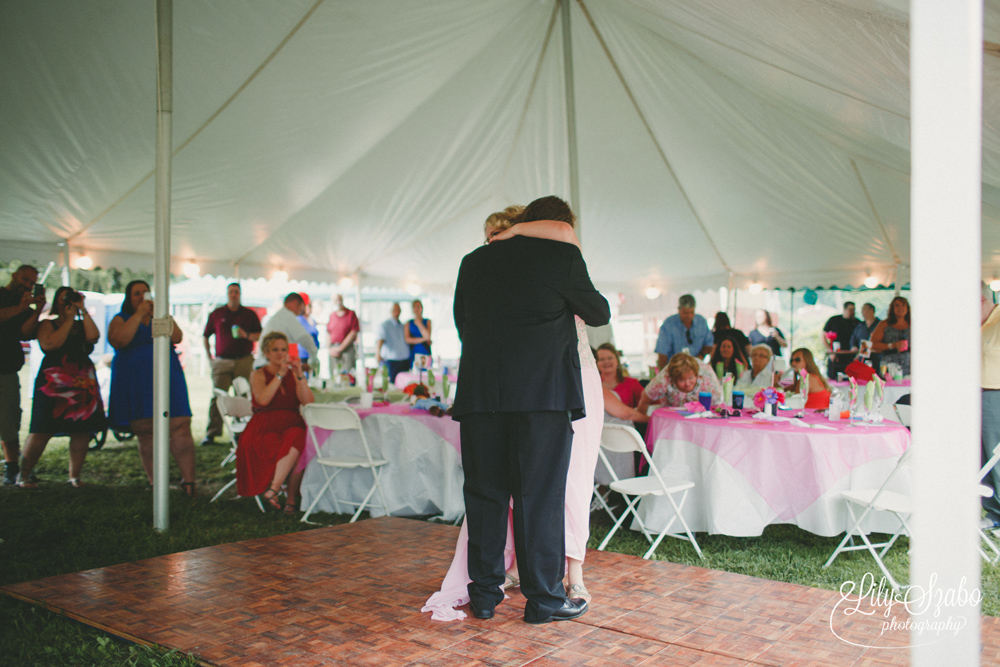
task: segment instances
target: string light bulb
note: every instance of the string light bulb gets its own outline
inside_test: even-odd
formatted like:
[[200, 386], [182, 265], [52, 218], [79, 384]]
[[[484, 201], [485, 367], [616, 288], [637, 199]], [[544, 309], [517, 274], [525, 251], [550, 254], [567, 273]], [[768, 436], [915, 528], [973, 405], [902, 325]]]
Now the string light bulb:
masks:
[[90, 270], [93, 266], [93, 261], [91, 257], [87, 255], [80, 255], [76, 261], [76, 268], [83, 270]]
[[655, 286], [651, 286], [646, 289], [645, 294], [646, 298], [650, 300], [654, 300], [658, 298], [661, 293], [659, 289]]

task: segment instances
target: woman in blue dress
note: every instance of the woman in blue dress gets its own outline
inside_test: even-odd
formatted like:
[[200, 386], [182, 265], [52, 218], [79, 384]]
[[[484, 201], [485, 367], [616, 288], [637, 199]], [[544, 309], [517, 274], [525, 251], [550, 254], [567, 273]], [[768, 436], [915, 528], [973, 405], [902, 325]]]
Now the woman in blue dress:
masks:
[[[137, 436], [141, 461], [152, 485], [153, 430], [153, 343], [151, 329], [153, 306], [149, 286], [145, 281], [137, 280], [127, 284], [121, 312], [111, 320], [108, 330], [108, 341], [117, 350], [112, 365], [112, 375], [109, 402], [109, 421], [113, 428], [130, 430]], [[182, 477], [181, 486], [190, 497], [195, 495], [195, 462], [194, 443], [191, 431], [191, 415], [185, 378], [174, 346], [182, 340], [183, 332], [172, 320], [170, 359], [170, 450], [180, 470]]]
[[414, 300], [411, 305], [414, 318], [409, 320], [404, 331], [404, 340], [410, 347], [409, 359], [411, 368], [416, 354], [431, 355], [431, 320], [422, 318], [423, 308], [421, 300]]

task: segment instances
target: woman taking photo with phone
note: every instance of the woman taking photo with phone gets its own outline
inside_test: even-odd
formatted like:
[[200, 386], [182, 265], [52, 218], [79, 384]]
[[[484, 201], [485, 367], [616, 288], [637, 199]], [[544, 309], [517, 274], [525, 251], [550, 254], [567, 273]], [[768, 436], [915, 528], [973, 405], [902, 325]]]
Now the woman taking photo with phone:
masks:
[[106, 419], [94, 365], [89, 356], [99, 338], [99, 330], [84, 306], [83, 295], [64, 285], [55, 292], [50, 312], [56, 318], [43, 320], [39, 325], [38, 340], [45, 355], [36, 378], [32, 407], [30, 430], [24, 449], [20, 477], [17, 484], [19, 488], [37, 488], [30, 480], [32, 472], [53, 434], [68, 434], [70, 438], [69, 451], [69, 483], [74, 487], [81, 487], [80, 475], [92, 434], [106, 429]]
[[[108, 341], [117, 350], [112, 365], [112, 375], [109, 402], [109, 420], [113, 428], [132, 431], [138, 439], [140, 457], [151, 486], [153, 482], [153, 424], [153, 345], [151, 326], [153, 306], [149, 285], [145, 281], [135, 280], [127, 285], [121, 311], [111, 321], [108, 328]], [[195, 462], [194, 445], [191, 429], [191, 414], [186, 383], [181, 365], [174, 347], [182, 340], [183, 332], [170, 317], [172, 326], [170, 336], [170, 450], [182, 475], [181, 488], [192, 498], [195, 494]]]

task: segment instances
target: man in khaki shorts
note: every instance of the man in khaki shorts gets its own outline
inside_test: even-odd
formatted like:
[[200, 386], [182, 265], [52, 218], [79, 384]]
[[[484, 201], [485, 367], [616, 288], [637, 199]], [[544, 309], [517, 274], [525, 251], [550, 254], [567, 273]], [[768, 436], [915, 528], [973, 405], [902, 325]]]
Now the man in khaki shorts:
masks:
[[[245, 377], [248, 381], [253, 368], [253, 344], [260, 338], [262, 327], [259, 319], [255, 312], [241, 305], [241, 289], [239, 283], [231, 283], [227, 289], [227, 303], [210, 314], [204, 332], [205, 350], [212, 367], [212, 378], [214, 387], [228, 392], [235, 377]], [[222, 435], [223, 423], [214, 393], [209, 408], [209, 423], [202, 445], [213, 444], [215, 437]], [[214, 334], [216, 353], [214, 359], [211, 352], [210, 339]]]
[[13, 273], [7, 286], [0, 288], [0, 437], [5, 463], [3, 485], [14, 485], [20, 469], [19, 462], [20, 454], [19, 433], [21, 422], [19, 371], [24, 363], [24, 355], [20, 341], [36, 338], [40, 314], [45, 302], [44, 289], [36, 297], [34, 289], [38, 276], [37, 268], [23, 264]]

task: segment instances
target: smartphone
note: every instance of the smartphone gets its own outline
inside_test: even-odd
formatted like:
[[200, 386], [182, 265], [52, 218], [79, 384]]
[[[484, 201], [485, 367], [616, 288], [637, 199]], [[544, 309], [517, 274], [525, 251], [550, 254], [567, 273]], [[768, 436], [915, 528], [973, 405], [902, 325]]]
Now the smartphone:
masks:
[[288, 354], [290, 359], [295, 359], [299, 357], [298, 343], [288, 343]]
[[33, 287], [33, 290], [32, 294], [34, 298], [44, 297], [45, 293], [45, 288], [43, 284], [36, 283]]
[[146, 301], [151, 301], [153, 300], [153, 296], [151, 292], [148, 291], [143, 294], [143, 300]]

